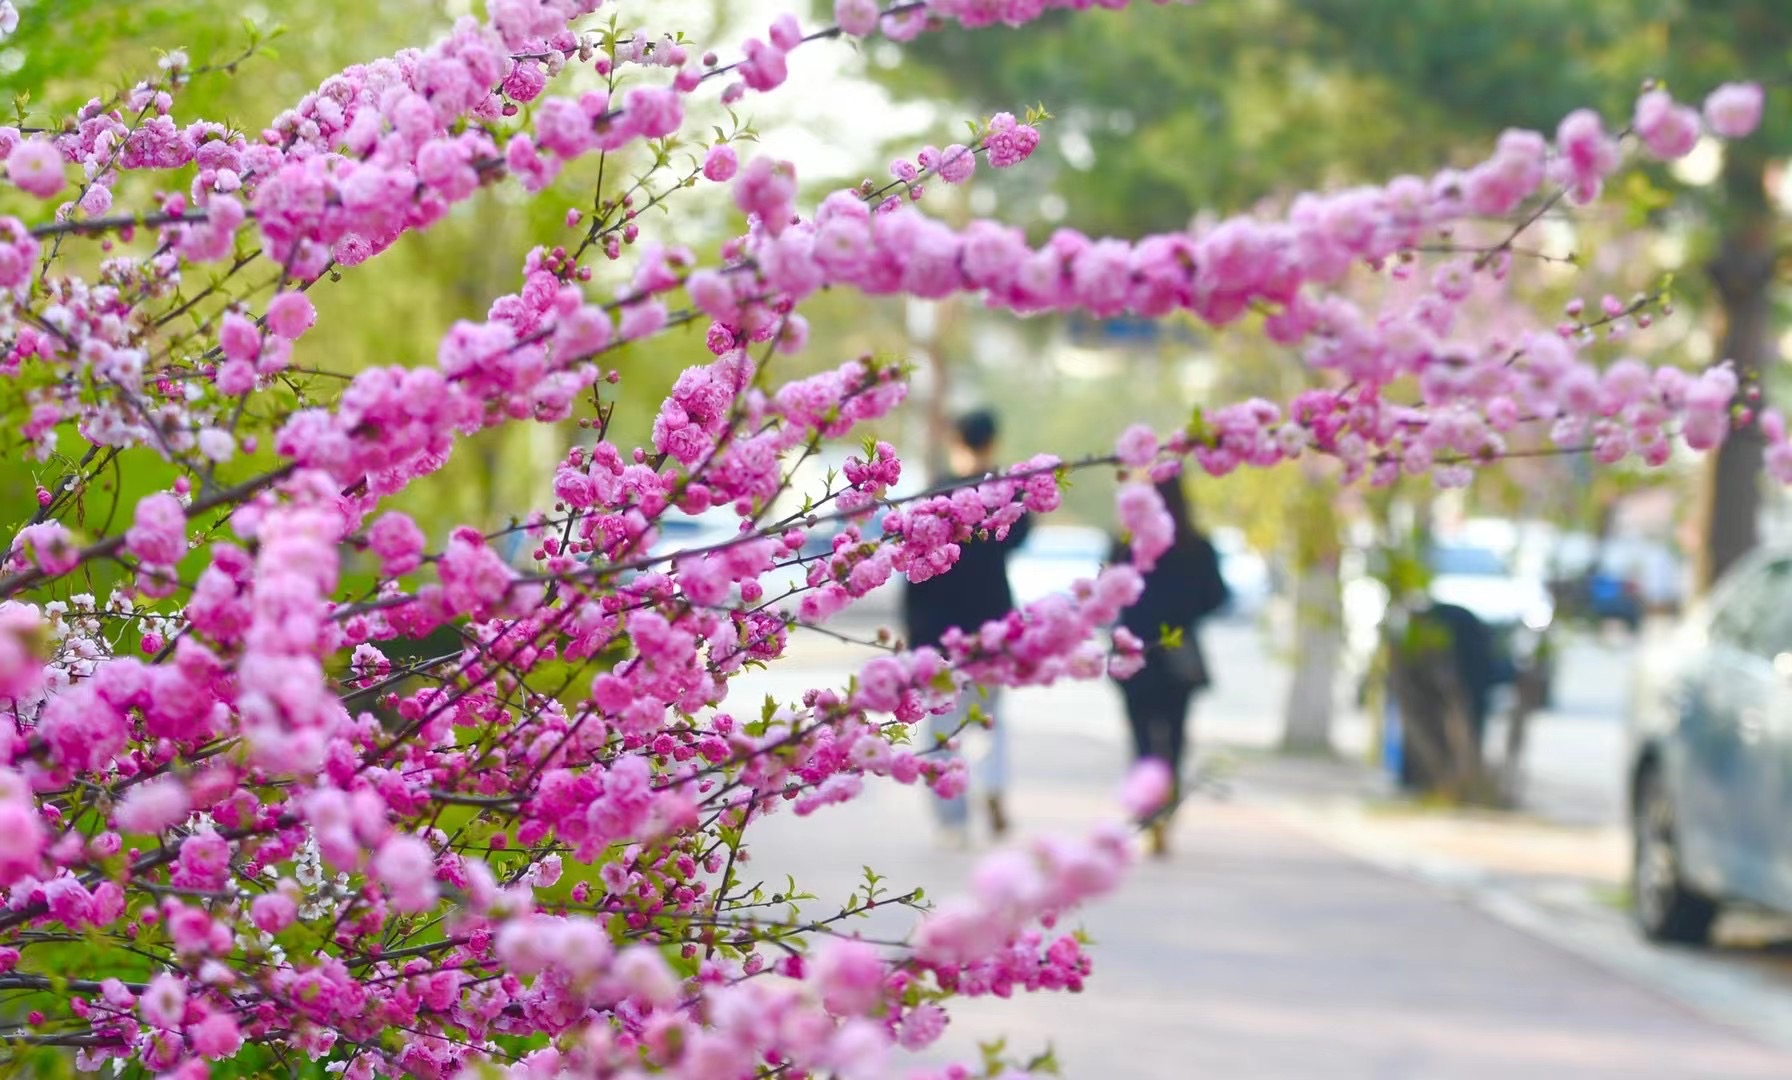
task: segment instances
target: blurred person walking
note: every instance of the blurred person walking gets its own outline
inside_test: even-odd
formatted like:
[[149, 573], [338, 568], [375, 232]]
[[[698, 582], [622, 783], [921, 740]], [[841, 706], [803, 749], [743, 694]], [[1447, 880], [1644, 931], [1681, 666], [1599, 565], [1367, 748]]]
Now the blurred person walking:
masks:
[[[1138, 601], [1122, 613], [1121, 624], [1147, 645], [1143, 668], [1127, 679], [1119, 680], [1137, 759], [1154, 758], [1168, 764], [1174, 786], [1171, 800], [1150, 823], [1149, 840], [1153, 855], [1166, 855], [1169, 822], [1180, 798], [1187, 723], [1193, 696], [1212, 684], [1209, 668], [1200, 644], [1200, 623], [1225, 605], [1229, 595], [1214, 546], [1193, 524], [1181, 478], [1170, 478], [1156, 487], [1175, 526], [1173, 545], [1143, 577], [1144, 589]], [[1130, 547], [1117, 541], [1110, 561], [1130, 562]], [[1180, 631], [1181, 641], [1174, 649], [1160, 645], [1166, 631]]]
[[[903, 612], [909, 647], [938, 646], [948, 629], [955, 626], [973, 635], [984, 622], [1005, 617], [1015, 606], [1007, 575], [1007, 556], [1022, 543], [1030, 528], [1031, 516], [1023, 515], [1000, 541], [994, 537], [962, 543], [958, 561], [949, 570], [926, 581], [907, 585], [903, 595]], [[970, 721], [974, 707], [990, 719], [987, 749], [972, 771], [972, 785], [983, 797], [994, 835], [1003, 836], [1009, 827], [1004, 802], [1007, 774], [1006, 730], [1001, 722], [999, 689], [967, 690], [953, 713], [927, 717], [926, 746], [930, 748], [958, 734]], [[954, 483], [981, 477], [994, 471], [999, 427], [994, 413], [979, 409], [961, 416], [956, 422], [949, 458], [952, 475], [943, 482]], [[949, 842], [961, 845], [968, 841], [969, 805], [965, 796], [934, 801], [936, 817]]]

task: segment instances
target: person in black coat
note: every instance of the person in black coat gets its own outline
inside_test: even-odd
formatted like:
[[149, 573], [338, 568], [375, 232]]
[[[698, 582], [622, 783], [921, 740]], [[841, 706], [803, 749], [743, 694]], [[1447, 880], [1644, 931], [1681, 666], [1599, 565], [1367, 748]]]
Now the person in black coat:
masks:
[[[1007, 574], [1007, 559], [1030, 533], [1031, 515], [1022, 515], [1000, 541], [993, 537], [961, 543], [959, 559], [949, 570], [925, 581], [907, 586], [903, 594], [903, 611], [909, 647], [937, 646], [947, 630], [955, 626], [972, 633], [985, 622], [1006, 616], [1015, 606]], [[951, 486], [994, 473], [998, 427], [992, 412], [980, 410], [965, 415], [956, 422], [953, 475], [943, 478], [940, 486]]]
[[[1225, 605], [1230, 596], [1220, 572], [1218, 555], [1211, 542], [1194, 528], [1180, 479], [1171, 478], [1156, 487], [1176, 525], [1172, 546], [1144, 576], [1144, 590], [1138, 601], [1123, 612], [1120, 623], [1146, 644], [1144, 668], [1120, 683], [1137, 759], [1154, 758], [1168, 764], [1179, 791], [1188, 717], [1194, 694], [1211, 684], [1208, 665], [1200, 647], [1199, 622]], [[1152, 823], [1150, 838], [1154, 855], [1166, 852], [1169, 810]], [[1172, 651], [1161, 644], [1168, 629], [1182, 632], [1182, 644]], [[1130, 547], [1117, 541], [1111, 561], [1130, 562]]]
[[[1452, 776], [1476, 776], [1481, 770], [1481, 751], [1496, 689], [1515, 680], [1517, 674], [1512, 657], [1497, 639], [1491, 627], [1469, 610], [1457, 605], [1433, 602], [1415, 616], [1442, 630], [1447, 638], [1447, 653], [1441, 650], [1432, 655], [1433, 662], [1448, 662], [1452, 679], [1444, 692], [1460, 693], [1469, 731], [1461, 733], [1463, 746], [1444, 728], [1449, 704], [1446, 699], [1433, 699], [1425, 715], [1403, 716], [1403, 723], [1408, 726], [1406, 744], [1401, 760], [1400, 779], [1403, 787], [1414, 792], [1434, 790]], [[1458, 753], [1468, 755], [1468, 760], [1454, 761]]]
[[[973, 635], [985, 622], [1004, 618], [1015, 606], [1007, 574], [1007, 558], [1022, 543], [1030, 530], [1031, 517], [1023, 514], [1000, 540], [992, 536], [962, 543], [958, 560], [948, 571], [924, 581], [907, 585], [903, 593], [903, 613], [909, 647], [938, 646], [946, 631], [955, 626]], [[993, 833], [1000, 837], [1008, 828], [1004, 797], [1007, 767], [1006, 731], [1001, 723], [998, 690], [966, 691], [954, 713], [928, 717], [925, 745], [931, 748], [938, 740], [951, 737], [968, 723], [973, 705], [992, 720], [988, 749], [974, 770], [973, 783], [981, 790]], [[958, 419], [952, 466], [954, 474], [943, 481], [952, 485], [994, 472], [998, 426], [993, 413], [980, 409]], [[938, 822], [952, 841], [965, 843], [969, 814], [967, 801], [962, 797], [934, 802]]]

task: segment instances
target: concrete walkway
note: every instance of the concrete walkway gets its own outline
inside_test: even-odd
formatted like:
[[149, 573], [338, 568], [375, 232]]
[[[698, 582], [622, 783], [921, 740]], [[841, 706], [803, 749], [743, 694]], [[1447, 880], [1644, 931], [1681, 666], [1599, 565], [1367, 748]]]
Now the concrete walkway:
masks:
[[[978, 1043], [1007, 1037], [1010, 1056], [1026, 1058], [1052, 1044], [1065, 1076], [1075, 1078], [1343, 1078], [1618, 1077], [1707, 1078], [1792, 1076], [1792, 1057], [1487, 913], [1449, 892], [1346, 854], [1245, 792], [1237, 802], [1193, 801], [1179, 820], [1172, 860], [1143, 864], [1121, 894], [1082, 913], [1080, 925], [1094, 937], [1096, 971], [1086, 993], [958, 1003], [942, 1052], [951, 1059], [975, 1061]], [[799, 820], [783, 814], [752, 827], [752, 876], [781, 886], [786, 871], [826, 902], [845, 898], [870, 864], [898, 891], [920, 884], [936, 899], [961, 889], [978, 854], [944, 851], [934, 840], [924, 795], [892, 784], [871, 782], [862, 800]], [[1111, 796], [1124, 764], [1117, 709], [1086, 690], [1016, 694], [1011, 712], [1015, 782], [1010, 803], [1023, 833], [1080, 830], [1113, 813]], [[822, 671], [768, 672], [743, 701], [767, 692], [783, 696], [826, 680]], [[906, 913], [883, 911], [860, 925], [868, 936], [899, 932]], [[831, 910], [819, 901], [806, 909], [821, 916]]]

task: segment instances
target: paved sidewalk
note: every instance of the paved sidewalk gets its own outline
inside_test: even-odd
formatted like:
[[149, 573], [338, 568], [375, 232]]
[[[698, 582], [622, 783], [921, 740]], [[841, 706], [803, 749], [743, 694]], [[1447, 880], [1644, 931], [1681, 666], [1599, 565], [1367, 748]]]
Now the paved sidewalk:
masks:
[[[1179, 822], [1173, 860], [1144, 864], [1120, 895], [1083, 912], [1081, 924], [1095, 939], [1096, 972], [1086, 993], [960, 1003], [942, 1051], [960, 1060], [975, 1059], [977, 1043], [1005, 1037], [1016, 1056], [1054, 1045], [1065, 1076], [1073, 1078], [1396, 1078], [1593, 1077], [1732, 1078], [1792, 1076], [1792, 1059], [1482, 912], [1441, 890], [1385, 871], [1316, 840], [1264, 805], [1192, 802]], [[846, 896], [868, 862], [900, 889], [920, 884], [936, 899], [960, 889], [977, 855], [942, 851], [934, 843], [922, 795], [893, 785], [871, 784], [864, 799], [802, 820], [780, 815], [754, 827], [754, 875], [779, 883], [786, 871], [826, 899]], [[1029, 729], [1027, 714], [1017, 710], [1015, 815], [1026, 831], [1081, 829], [1111, 813], [1109, 795], [1123, 763], [1119, 740]], [[867, 935], [895, 929], [900, 912], [863, 923]]]
[[1343, 764], [1263, 759], [1248, 762], [1240, 783], [1241, 795], [1326, 845], [1411, 880], [1423, 882], [1466, 905], [1749, 1034], [1762, 1043], [1792, 1053], [1792, 923], [1763, 913], [1731, 910], [1719, 920], [1713, 946], [1700, 948], [1654, 945], [1640, 938], [1626, 911], [1628, 837], [1620, 827], [1564, 825], [1511, 814], [1430, 809], [1364, 796], [1363, 771]]

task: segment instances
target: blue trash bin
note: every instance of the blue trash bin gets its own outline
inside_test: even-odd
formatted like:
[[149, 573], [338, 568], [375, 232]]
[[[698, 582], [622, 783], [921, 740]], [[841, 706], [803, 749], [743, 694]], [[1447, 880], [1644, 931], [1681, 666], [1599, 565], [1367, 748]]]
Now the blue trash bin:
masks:
[[1384, 702], [1381, 742], [1381, 757], [1383, 767], [1397, 789], [1403, 785], [1404, 746], [1402, 725], [1397, 704], [1392, 693], [1387, 693]]

